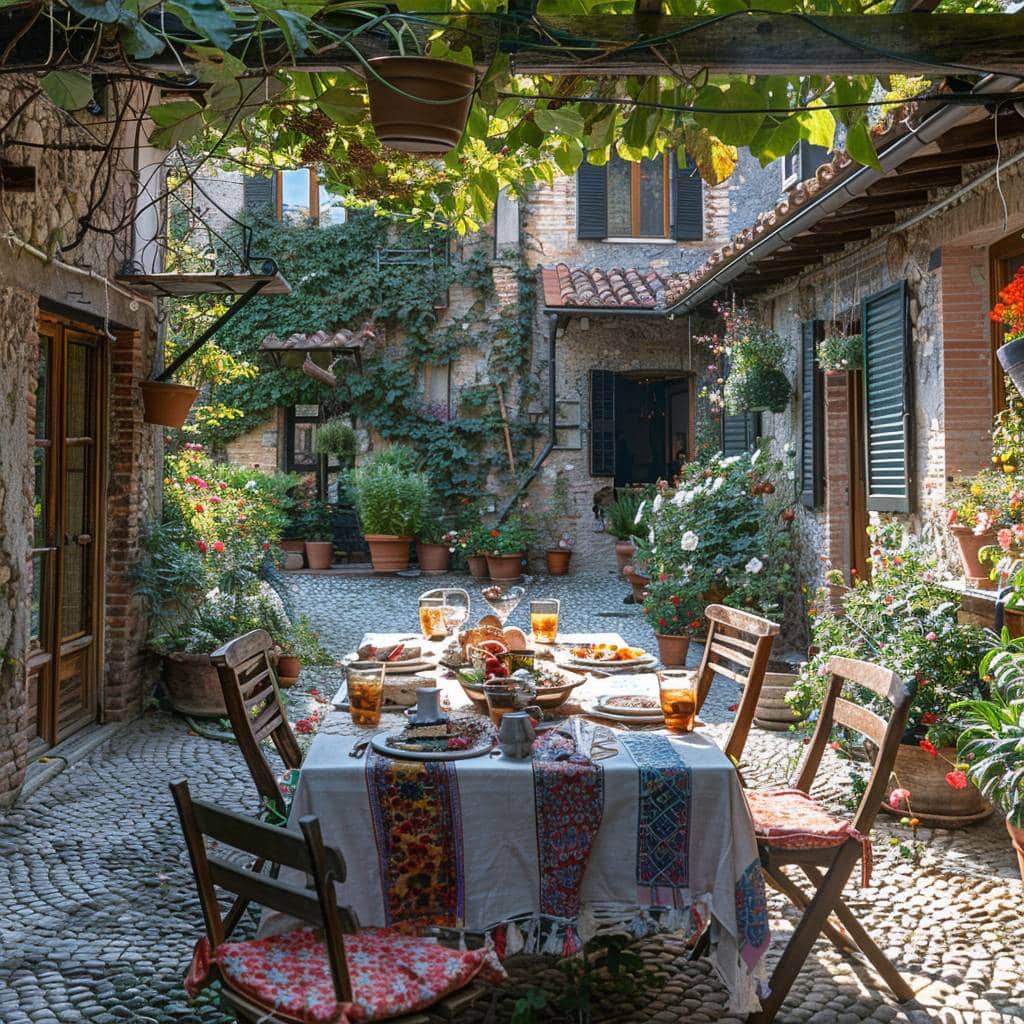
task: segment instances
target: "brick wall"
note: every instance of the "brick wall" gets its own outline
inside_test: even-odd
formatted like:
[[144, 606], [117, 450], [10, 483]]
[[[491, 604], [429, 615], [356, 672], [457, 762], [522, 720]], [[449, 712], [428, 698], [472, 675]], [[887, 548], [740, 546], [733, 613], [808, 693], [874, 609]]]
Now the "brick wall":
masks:
[[944, 381], [945, 473], [947, 479], [972, 474], [987, 464], [991, 455], [992, 395], [990, 322], [987, 315], [989, 307], [988, 259], [986, 250], [974, 247], [945, 247], [941, 248], [941, 309]]
[[255, 428], [227, 443], [225, 451], [227, 461], [232, 464], [258, 468], [268, 471], [272, 471], [278, 468], [279, 435], [277, 419], [273, 417]]

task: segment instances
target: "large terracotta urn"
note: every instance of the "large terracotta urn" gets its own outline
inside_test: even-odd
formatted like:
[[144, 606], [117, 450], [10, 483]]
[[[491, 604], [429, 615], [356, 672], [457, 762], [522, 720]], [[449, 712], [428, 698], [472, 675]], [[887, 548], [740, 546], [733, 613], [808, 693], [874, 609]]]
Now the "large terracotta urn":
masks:
[[208, 654], [190, 654], [177, 652], [163, 656], [163, 685], [168, 700], [174, 710], [184, 715], [199, 717], [225, 717], [227, 713], [217, 669], [212, 663]]
[[888, 801], [889, 792], [896, 787], [910, 791], [909, 812], [928, 828], [956, 828], [982, 821], [992, 813], [993, 808], [974, 785], [969, 783], [965, 789], [953, 789], [944, 778], [950, 769], [950, 763], [958, 761], [955, 747], [941, 748], [934, 757], [916, 743], [901, 743], [898, 748], [892, 779], [882, 804], [883, 811], [898, 817], [906, 816], [909, 810], [905, 805], [898, 808], [891, 807]]
[[964, 574], [969, 584], [978, 589], [995, 589], [995, 583], [990, 578], [988, 569], [980, 562], [979, 553], [982, 548], [996, 543], [995, 533], [991, 531], [978, 535], [970, 527], [953, 525], [948, 529], [956, 542]]
[[375, 572], [384, 573], [403, 571], [409, 567], [411, 536], [405, 536], [381, 534], [366, 534], [365, 539], [370, 549], [371, 561]]

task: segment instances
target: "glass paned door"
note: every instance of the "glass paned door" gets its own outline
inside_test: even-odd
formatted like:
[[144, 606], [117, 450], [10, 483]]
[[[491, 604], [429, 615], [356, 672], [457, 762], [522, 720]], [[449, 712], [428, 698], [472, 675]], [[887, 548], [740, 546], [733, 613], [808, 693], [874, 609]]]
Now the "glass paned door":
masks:
[[39, 326], [42, 345], [37, 400], [34, 568], [32, 621], [34, 646], [29, 665], [36, 699], [36, 733], [42, 742], [53, 745], [96, 718], [99, 647], [97, 602], [100, 560], [97, 528], [100, 494], [102, 401], [101, 350], [99, 336], [47, 317]]

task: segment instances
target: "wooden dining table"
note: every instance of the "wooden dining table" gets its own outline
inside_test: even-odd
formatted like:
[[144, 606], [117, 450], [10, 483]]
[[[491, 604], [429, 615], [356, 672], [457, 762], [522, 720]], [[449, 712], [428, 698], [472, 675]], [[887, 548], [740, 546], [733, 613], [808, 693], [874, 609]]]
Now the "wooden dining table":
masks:
[[[608, 723], [612, 755], [599, 760], [576, 755], [569, 729], [552, 728], [540, 734], [530, 760], [485, 756], [455, 761], [415, 761], [370, 750], [358, 758], [349, 755], [358, 742], [377, 733], [398, 732], [406, 721], [401, 713], [384, 713], [378, 727], [357, 728], [347, 712], [334, 707], [326, 715], [303, 763], [290, 812], [290, 827], [308, 813], [319, 817], [325, 841], [342, 852], [349, 870], [338, 901], [354, 909], [362, 925], [485, 935], [503, 957], [525, 951], [572, 956], [592, 937], [609, 930], [639, 937], [663, 929], [693, 936], [710, 927], [710, 957], [729, 992], [732, 1012], [757, 1010], [757, 984], [769, 938], [765, 890], [750, 818], [734, 766], [703, 731], [674, 736], [662, 727], [631, 728]], [[649, 674], [590, 679], [553, 715], [578, 715], [600, 694], [612, 691], [657, 693], [657, 678]], [[437, 680], [453, 713], [476, 714], [457, 681], [439, 667]], [[623, 642], [615, 633], [564, 637], [564, 642]], [[409, 634], [373, 634], [363, 642], [391, 642]]]

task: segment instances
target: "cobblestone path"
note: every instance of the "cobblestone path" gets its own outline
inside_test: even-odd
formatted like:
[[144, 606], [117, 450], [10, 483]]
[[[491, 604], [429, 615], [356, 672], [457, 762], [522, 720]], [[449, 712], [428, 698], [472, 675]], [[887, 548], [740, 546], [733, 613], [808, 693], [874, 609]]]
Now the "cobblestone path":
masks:
[[[227, 1024], [211, 993], [190, 1005], [180, 982], [202, 923], [167, 787], [168, 780], [187, 775], [195, 790], [243, 810], [256, 811], [251, 784], [236, 746], [196, 737], [176, 716], [154, 711], [128, 726], [5, 815], [0, 811], [0, 1024], [114, 1024], [118, 1022]], [[917, 863], [902, 857], [889, 839], [907, 837], [899, 826], [886, 819], [876, 826], [874, 883], [869, 890], [850, 885], [849, 902], [919, 991], [916, 1002], [900, 1007], [886, 998], [869, 968], [819, 940], [779, 1018], [780, 1024], [855, 1024], [859, 1021], [909, 1021], [915, 1024], [1003, 1024], [1024, 1020], [1024, 953], [1021, 948], [1023, 894], [1001, 820], [957, 832], [922, 832], [923, 854]], [[367, 628], [413, 628], [415, 596], [428, 585], [424, 580], [294, 576], [291, 583], [298, 609], [308, 612], [332, 653], [344, 654]], [[704, 965], [690, 963], [679, 939], [663, 935], [634, 944], [654, 980], [641, 995], [601, 1004], [596, 1018], [627, 1024], [686, 1021], [739, 1024], [725, 1013], [725, 991]], [[628, 640], [650, 647], [654, 639], [635, 607], [623, 605], [624, 587], [610, 574], [532, 581], [531, 594], [561, 596], [563, 629], [618, 631]], [[754, 731], [746, 751], [751, 785], [776, 784], [785, 779], [799, 743], [793, 736]], [[511, 963], [512, 984], [499, 1004], [498, 1021], [509, 1021], [515, 1001], [534, 985], [558, 992], [565, 982], [554, 962], [522, 957]], [[309, 688], [331, 694], [339, 682], [336, 670], [307, 671], [288, 697], [293, 721], [314, 707]], [[737, 689], [720, 680], [705, 711], [714, 732], [723, 735]], [[793, 925], [794, 913], [772, 899], [773, 953], [778, 954]], [[845, 767], [831, 763], [822, 796], [836, 805], [844, 793]], [[465, 1013], [466, 1024], [483, 1021], [483, 1009]], [[525, 604], [511, 621], [525, 625]]]

